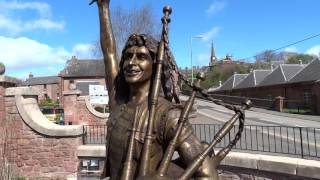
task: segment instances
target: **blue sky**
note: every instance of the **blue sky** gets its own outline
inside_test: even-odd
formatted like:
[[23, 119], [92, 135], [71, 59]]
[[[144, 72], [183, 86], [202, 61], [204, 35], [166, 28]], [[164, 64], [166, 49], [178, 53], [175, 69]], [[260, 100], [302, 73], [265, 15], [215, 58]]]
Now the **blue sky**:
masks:
[[[232, 54], [236, 60], [253, 56], [257, 53], [267, 49], [274, 49], [308, 37], [320, 33], [320, 27], [318, 11], [320, 4], [319, 0], [228, 0], [203, 0], [199, 1], [165, 0], [143, 0], [121, 1], [111, 0], [111, 8], [119, 5], [125, 8], [138, 7], [146, 3], [151, 5], [159, 22], [162, 15], [162, 6], [167, 5], [172, 6], [173, 12], [171, 16], [172, 20], [170, 24], [170, 44], [178, 64], [181, 67], [190, 66], [190, 37], [202, 35], [204, 39], [193, 39], [192, 43], [193, 59], [193, 65], [207, 65], [209, 61], [211, 43], [213, 41], [218, 58], [223, 58], [227, 53]], [[92, 43], [98, 38], [99, 32], [98, 17], [96, 5], [88, 6], [89, 0], [66, 0], [62, 1], [36, 0], [0, 0], [0, 61], [6, 65], [6, 75], [25, 79], [31, 71], [35, 76], [56, 75], [64, 66], [66, 61], [73, 55], [82, 58], [92, 58], [90, 48]], [[319, 55], [320, 49], [320, 37], [317, 37], [289, 47], [282, 50]], [[254, 59], [246, 59], [251, 62]]]

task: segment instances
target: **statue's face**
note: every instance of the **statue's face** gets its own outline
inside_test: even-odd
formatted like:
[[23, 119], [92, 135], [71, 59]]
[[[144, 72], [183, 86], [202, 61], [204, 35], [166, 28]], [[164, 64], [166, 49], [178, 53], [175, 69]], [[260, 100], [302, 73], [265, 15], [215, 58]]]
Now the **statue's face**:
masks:
[[153, 62], [148, 49], [146, 47], [142, 46], [140, 47], [136, 46], [132, 46], [125, 51], [123, 55], [124, 57], [124, 61], [123, 68], [125, 79], [128, 83], [136, 83], [143, 82], [150, 79], [152, 75], [152, 66]]

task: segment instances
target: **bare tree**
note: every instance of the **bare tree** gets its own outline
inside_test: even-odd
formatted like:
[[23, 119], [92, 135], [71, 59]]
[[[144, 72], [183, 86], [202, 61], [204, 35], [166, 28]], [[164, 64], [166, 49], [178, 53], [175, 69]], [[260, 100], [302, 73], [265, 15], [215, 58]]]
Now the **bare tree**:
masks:
[[275, 59], [276, 55], [276, 53], [272, 50], [266, 50], [264, 51], [263, 51], [259, 53], [255, 56], [256, 62], [260, 62], [269, 63]]
[[[147, 4], [139, 8], [135, 8], [127, 10], [119, 6], [111, 11], [111, 17], [113, 30], [117, 45], [117, 51], [119, 56], [129, 35], [134, 33], [139, 34], [147, 34], [151, 35], [156, 38], [158, 38], [161, 31], [160, 26], [161, 22], [158, 18], [157, 20], [150, 4]], [[99, 40], [97, 40], [93, 49], [93, 53], [95, 57], [99, 58], [103, 57], [102, 54]]]

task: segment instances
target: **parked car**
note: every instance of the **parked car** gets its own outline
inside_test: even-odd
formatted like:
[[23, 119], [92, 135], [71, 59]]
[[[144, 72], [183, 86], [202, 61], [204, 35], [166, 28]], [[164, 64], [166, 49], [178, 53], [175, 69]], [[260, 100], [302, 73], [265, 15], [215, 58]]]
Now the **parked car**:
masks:
[[63, 125], [64, 123], [64, 110], [63, 108], [49, 107], [41, 107], [40, 109], [41, 111], [49, 121], [54, 122], [54, 123]]

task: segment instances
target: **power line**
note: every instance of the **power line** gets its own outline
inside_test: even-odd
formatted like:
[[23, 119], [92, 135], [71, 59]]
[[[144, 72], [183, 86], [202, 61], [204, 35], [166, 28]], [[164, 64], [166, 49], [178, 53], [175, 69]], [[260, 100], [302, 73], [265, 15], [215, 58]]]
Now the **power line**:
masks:
[[[285, 45], [275, 49], [271, 50], [271, 52], [274, 52], [284, 48], [289, 47], [296, 44], [306, 41], [310, 39], [316, 38], [316, 37], [320, 36], [320, 32], [319, 34], [316, 34], [303, 39], [289, 44]], [[256, 57], [256, 55], [252, 56], [245, 58], [241, 58], [244, 60], [250, 59]]]

